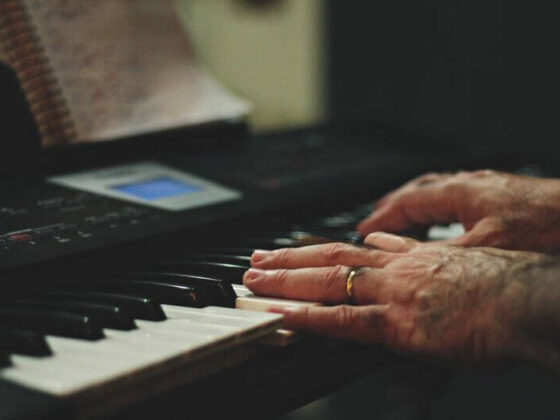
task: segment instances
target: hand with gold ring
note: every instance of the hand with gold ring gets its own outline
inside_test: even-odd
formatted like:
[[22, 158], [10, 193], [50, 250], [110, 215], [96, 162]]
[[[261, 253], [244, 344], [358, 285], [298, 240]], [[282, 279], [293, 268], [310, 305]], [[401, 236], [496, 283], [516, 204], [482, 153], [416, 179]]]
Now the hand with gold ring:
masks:
[[[462, 360], [490, 360], [508, 356], [545, 361], [560, 368], [560, 351], [554, 343], [560, 338], [560, 311], [556, 311], [552, 321], [543, 322], [560, 300], [560, 281], [551, 281], [560, 278], [560, 261], [542, 254], [486, 248], [462, 248], [451, 246], [422, 244], [411, 239], [382, 233], [368, 235], [364, 243], [371, 248], [335, 243], [271, 251], [255, 251], [252, 257], [252, 268], [244, 275], [244, 284], [256, 294], [283, 298], [319, 301], [331, 306], [317, 307], [307, 306], [283, 310], [286, 328], [306, 331], [325, 336], [383, 345], [399, 351]], [[543, 325], [548, 325], [551, 330], [543, 331]], [[530, 296], [543, 296], [537, 301]], [[350, 297], [355, 305], [347, 305]]]

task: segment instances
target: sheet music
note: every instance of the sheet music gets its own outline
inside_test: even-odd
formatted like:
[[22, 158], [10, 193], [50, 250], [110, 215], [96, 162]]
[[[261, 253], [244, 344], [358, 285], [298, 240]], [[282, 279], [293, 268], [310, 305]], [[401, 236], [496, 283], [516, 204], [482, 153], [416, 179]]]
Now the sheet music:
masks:
[[78, 142], [98, 141], [223, 119], [238, 118], [249, 111], [250, 105], [227, 91], [196, 65], [193, 52], [170, 0], [48, 0], [24, 0], [69, 107], [78, 132]]

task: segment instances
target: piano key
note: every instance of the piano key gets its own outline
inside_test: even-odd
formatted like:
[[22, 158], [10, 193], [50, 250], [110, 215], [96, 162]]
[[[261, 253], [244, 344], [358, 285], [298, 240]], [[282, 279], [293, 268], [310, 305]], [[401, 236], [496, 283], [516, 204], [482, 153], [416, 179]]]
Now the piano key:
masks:
[[230, 283], [224, 280], [188, 274], [168, 272], [131, 272], [124, 275], [134, 279], [140, 279], [167, 282], [168, 283], [176, 283], [194, 288], [199, 296], [209, 305], [224, 306], [234, 308], [236, 295]]
[[[250, 267], [250, 256], [254, 250], [251, 249], [250, 251], [246, 250], [240, 255], [233, 253], [228, 253], [218, 252], [214, 253], [210, 252], [193, 254], [188, 254], [188, 259], [191, 260], [209, 261], [225, 263], [237, 265], [242, 265], [248, 268]], [[249, 253], [249, 256], [244, 254]]]
[[154, 268], [159, 268], [163, 270], [187, 274], [210, 277], [227, 281], [231, 283], [242, 283], [243, 274], [247, 271], [247, 266], [209, 261], [172, 260], [158, 262]]
[[155, 321], [162, 321], [166, 318], [160, 305], [149, 298], [108, 292], [80, 291], [62, 290], [64, 291], [49, 291], [40, 296], [59, 300], [63, 299], [65, 300], [89, 302], [104, 304], [116, 305], [124, 308], [130, 313], [133, 318]]
[[201, 358], [240, 344], [268, 335], [281, 326], [282, 316], [275, 314], [250, 314], [230, 308], [212, 307], [201, 309], [162, 305], [169, 319], [160, 322], [138, 321], [138, 329], [129, 331], [107, 330], [107, 339], [91, 343], [82, 342], [75, 340], [49, 336], [47, 340], [55, 355], [40, 362], [36, 359], [23, 356], [13, 356], [13, 367], [0, 370], [0, 378], [10, 380], [29, 387], [58, 396], [67, 396], [91, 388], [97, 388], [102, 384], [106, 385], [112, 381], [129, 377], [134, 373], [156, 366], [162, 371], [166, 369], [190, 366], [198, 372], [198, 365], [192, 364]]
[[38, 333], [34, 331], [0, 326], [0, 351], [6, 351], [6, 352], [26, 355], [38, 357], [48, 356], [52, 354], [51, 350], [47, 344], [44, 335]]
[[434, 225], [429, 228], [427, 232], [427, 239], [431, 241], [448, 240], [453, 239], [462, 235], [465, 233], [465, 229], [462, 223], [452, 223], [446, 226], [444, 225]]
[[[271, 323], [276, 323], [277, 329], [281, 327], [281, 321], [279, 322], [278, 314], [258, 312], [212, 306], [204, 308], [204, 319], [200, 319], [200, 312], [196, 312], [196, 310], [191, 308], [181, 308], [164, 305], [164, 309], [170, 319], [188, 321], [198, 325], [205, 324], [205, 328], [209, 325], [218, 325], [221, 327], [228, 326], [233, 327], [238, 326], [237, 339], [245, 339], [259, 332], [263, 328], [270, 328]], [[253, 325], [257, 320], [263, 323], [262, 327], [255, 329], [249, 329], [249, 326]]]
[[342, 212], [333, 215], [321, 218], [311, 221], [310, 225], [315, 226], [326, 228], [349, 229], [353, 229], [362, 219], [362, 217], [358, 215], [351, 212]]
[[250, 259], [255, 249], [274, 250], [280, 248], [288, 248], [338, 241], [348, 242], [358, 244], [363, 243], [363, 238], [356, 232], [352, 230], [345, 230], [335, 229], [331, 230], [306, 231], [306, 226], [295, 226], [293, 231], [286, 233], [274, 233], [256, 237], [243, 238], [236, 246], [218, 248], [213, 251], [217, 253], [231, 254]]
[[277, 237], [275, 236], [261, 236], [259, 237], [252, 237], [243, 239], [242, 244], [244, 247], [248, 247], [256, 249], [270, 250], [274, 250], [280, 248], [286, 248], [299, 247], [303, 245], [296, 239], [290, 237], [284, 236]]
[[[322, 306], [322, 303], [316, 302], [292, 300], [266, 297], [256, 296], [248, 289], [242, 285], [232, 285], [238, 297], [236, 300], [236, 308], [246, 310], [267, 312], [276, 309], [301, 306]], [[287, 346], [301, 339], [303, 335], [295, 331], [283, 329], [278, 329], [275, 333], [264, 338], [259, 343], [264, 345], [279, 346]]]
[[206, 306], [206, 302], [202, 301], [196, 293], [195, 289], [191, 287], [176, 284], [145, 280], [138, 280], [120, 279], [116, 278], [109, 282], [105, 281], [85, 286], [83, 287], [91, 287], [91, 291], [114, 292], [128, 294], [135, 296], [145, 296], [160, 304], [164, 303], [174, 305], [198, 307], [202, 307]]
[[95, 323], [91, 317], [83, 315], [47, 310], [40, 310], [28, 308], [12, 307], [0, 307], [0, 325], [21, 328], [49, 334], [91, 340], [97, 340], [104, 337], [103, 332], [99, 325]]
[[130, 314], [120, 306], [111, 305], [87, 302], [42, 299], [27, 299], [16, 301], [15, 306], [20, 307], [28, 307], [32, 308], [53, 310], [78, 314], [86, 315], [91, 317], [102, 327], [128, 330], [136, 328], [134, 321]]
[[299, 230], [282, 233], [270, 233], [262, 236], [245, 238], [241, 242], [244, 246], [270, 250], [281, 248], [298, 247], [303, 246], [320, 244], [332, 242], [340, 242], [361, 243], [362, 239], [358, 233], [351, 231], [334, 232], [320, 231], [315, 232]]
[[[211, 250], [216, 253], [223, 254], [228, 254], [237, 256], [242, 257], [250, 261], [250, 258], [256, 248], [254, 247], [244, 247], [238, 246], [240, 247], [222, 247]], [[204, 260], [212, 260], [211, 258]]]
[[[158, 327], [151, 330], [144, 327], [127, 332], [115, 330], [108, 331], [108, 339], [87, 346], [72, 340], [53, 340], [49, 336], [49, 343], [55, 350], [55, 356], [44, 363], [40, 363], [30, 358], [14, 357], [14, 368], [0, 372], [0, 377], [13, 380], [24, 385], [53, 394], [62, 396], [104, 383], [112, 379], [128, 376], [133, 372], [153, 366], [160, 366], [164, 361], [177, 359], [180, 355], [182, 360], [192, 360], [221, 347], [231, 346], [235, 341], [235, 335], [229, 331], [204, 335], [191, 333], [187, 330], [190, 325], [185, 322], [167, 320], [156, 324], [149, 321], [140, 321], [143, 323], [154, 324]], [[163, 326], [165, 331], [160, 331]]]
[[355, 244], [363, 242], [363, 238], [359, 233], [354, 230], [340, 229], [307, 229], [302, 226], [298, 227], [295, 227], [293, 231], [289, 233], [290, 237], [294, 238], [303, 244], [310, 245], [328, 242], [347, 242]]
[[251, 324], [252, 320], [246, 318], [238, 312], [230, 312], [226, 315], [218, 313], [202, 313], [198, 310], [190, 308], [180, 307], [169, 305], [164, 305], [164, 309], [170, 320], [171, 319], [179, 319], [191, 321], [197, 325], [202, 325], [204, 328], [211, 327], [218, 325], [222, 328], [224, 327], [243, 328]]
[[318, 302], [304, 301], [266, 297], [256, 296], [248, 289], [242, 285], [233, 285], [235, 291], [238, 296], [236, 300], [236, 308], [241, 309], [260, 311], [265, 312], [277, 309], [304, 306], [321, 306], [322, 304]]
[[25, 385], [55, 394], [63, 395], [105, 382], [109, 379], [127, 375], [139, 369], [158, 364], [165, 360], [186, 353], [193, 348], [206, 344], [212, 340], [206, 337], [188, 335], [183, 329], [184, 325], [176, 325], [172, 334], [163, 335], [154, 331], [134, 330], [125, 332], [116, 330], [109, 330], [108, 339], [86, 345], [76, 340], [60, 339], [47, 337], [56, 355], [45, 363], [40, 363], [30, 358], [14, 357], [14, 369], [3, 371], [1, 375]]

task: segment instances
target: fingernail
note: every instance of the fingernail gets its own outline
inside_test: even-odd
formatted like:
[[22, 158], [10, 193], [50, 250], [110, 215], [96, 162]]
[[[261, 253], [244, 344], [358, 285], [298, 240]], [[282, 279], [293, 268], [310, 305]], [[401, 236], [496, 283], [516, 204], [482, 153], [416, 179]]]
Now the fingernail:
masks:
[[376, 232], [372, 233], [367, 236], [365, 241], [368, 241], [368, 237], [370, 239], [379, 239], [383, 240], [386, 244], [398, 246], [406, 245], [407, 243], [405, 239], [399, 236], [383, 232]]
[[261, 262], [267, 258], [271, 253], [270, 251], [262, 250], [255, 250], [252, 255], [251, 258], [251, 263], [253, 264], [257, 264]]
[[251, 268], [245, 272], [243, 279], [244, 284], [250, 283], [255, 281], [262, 277], [264, 273], [264, 270], [256, 269], [255, 268]]

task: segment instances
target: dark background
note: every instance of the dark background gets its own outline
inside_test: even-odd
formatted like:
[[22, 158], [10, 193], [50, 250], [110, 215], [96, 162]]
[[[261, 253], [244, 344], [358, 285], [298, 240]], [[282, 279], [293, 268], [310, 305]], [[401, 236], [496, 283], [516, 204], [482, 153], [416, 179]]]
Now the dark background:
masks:
[[557, 55], [560, 32], [552, 1], [525, 2], [508, 0], [393, 0], [389, 1], [329, 0], [330, 54], [330, 108], [333, 120], [369, 121], [446, 139], [451, 142], [481, 143], [523, 152], [533, 148], [542, 156], [553, 151], [558, 137], [558, 102], [560, 65]]

